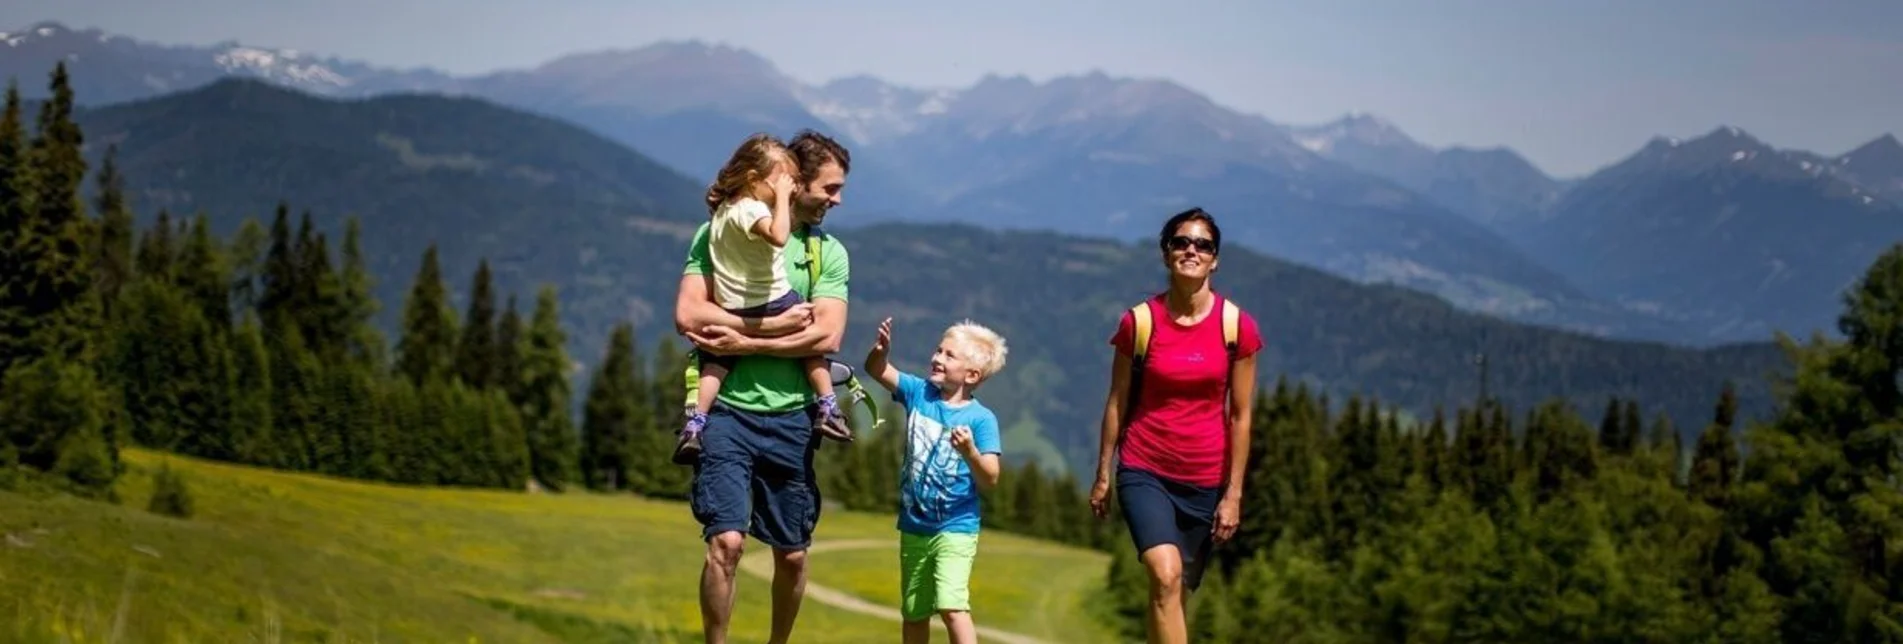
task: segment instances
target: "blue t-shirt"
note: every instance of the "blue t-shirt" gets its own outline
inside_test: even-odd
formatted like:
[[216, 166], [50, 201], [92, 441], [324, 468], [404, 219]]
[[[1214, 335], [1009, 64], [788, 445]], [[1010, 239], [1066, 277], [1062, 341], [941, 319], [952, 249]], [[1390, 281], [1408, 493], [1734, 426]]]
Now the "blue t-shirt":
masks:
[[976, 448], [982, 454], [1001, 454], [1000, 430], [995, 415], [975, 398], [960, 406], [949, 405], [942, 399], [940, 390], [929, 382], [912, 374], [900, 373], [892, 399], [905, 407], [905, 462], [901, 474], [901, 493], [898, 529], [917, 534], [931, 534], [943, 532], [976, 533], [980, 531], [980, 504], [977, 486], [968, 464], [950, 440], [951, 429], [962, 425], [969, 428]]

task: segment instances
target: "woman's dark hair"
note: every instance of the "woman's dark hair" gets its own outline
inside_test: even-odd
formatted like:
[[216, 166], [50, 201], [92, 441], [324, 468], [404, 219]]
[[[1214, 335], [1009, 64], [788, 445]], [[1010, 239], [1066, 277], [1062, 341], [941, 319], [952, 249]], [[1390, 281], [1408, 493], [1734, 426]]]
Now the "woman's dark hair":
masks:
[[1199, 207], [1195, 207], [1188, 210], [1178, 213], [1165, 222], [1158, 236], [1159, 249], [1166, 253], [1168, 252], [1170, 239], [1176, 235], [1179, 228], [1192, 221], [1201, 221], [1210, 229], [1211, 239], [1215, 246], [1215, 250], [1211, 255], [1218, 255], [1220, 251], [1222, 237], [1220, 229], [1213, 216]]

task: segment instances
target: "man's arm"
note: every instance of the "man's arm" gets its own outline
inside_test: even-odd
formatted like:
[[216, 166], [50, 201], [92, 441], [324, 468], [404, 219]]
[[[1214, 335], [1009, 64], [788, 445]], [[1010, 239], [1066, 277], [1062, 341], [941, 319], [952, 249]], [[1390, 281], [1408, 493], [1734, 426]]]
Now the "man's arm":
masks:
[[[802, 329], [782, 336], [754, 338], [742, 336], [720, 327], [711, 328], [714, 333], [702, 336], [707, 342], [696, 339], [696, 343], [711, 344], [716, 353], [744, 355], [756, 354], [787, 358], [798, 358], [835, 353], [839, 350], [843, 336], [848, 306], [844, 300], [825, 298], [813, 303], [813, 323]], [[730, 344], [724, 341], [723, 336], [736, 340]], [[697, 336], [689, 333], [690, 339]]]
[[781, 336], [803, 329], [811, 322], [813, 305], [803, 303], [779, 315], [762, 318], [745, 318], [733, 314], [718, 306], [712, 299], [711, 276], [706, 274], [684, 274], [679, 287], [675, 309], [676, 333], [702, 332], [709, 327], [724, 327], [739, 333], [761, 336]]

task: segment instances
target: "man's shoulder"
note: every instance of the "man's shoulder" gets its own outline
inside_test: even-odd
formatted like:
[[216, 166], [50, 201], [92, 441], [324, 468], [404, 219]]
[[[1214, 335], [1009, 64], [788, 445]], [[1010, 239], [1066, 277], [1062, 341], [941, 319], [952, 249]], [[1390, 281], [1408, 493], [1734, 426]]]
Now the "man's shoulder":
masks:
[[847, 249], [840, 238], [826, 230], [824, 226], [804, 226], [798, 228], [792, 235], [804, 243], [808, 237], [819, 239], [822, 252], [822, 262], [826, 261], [832, 255], [843, 255], [847, 254]]

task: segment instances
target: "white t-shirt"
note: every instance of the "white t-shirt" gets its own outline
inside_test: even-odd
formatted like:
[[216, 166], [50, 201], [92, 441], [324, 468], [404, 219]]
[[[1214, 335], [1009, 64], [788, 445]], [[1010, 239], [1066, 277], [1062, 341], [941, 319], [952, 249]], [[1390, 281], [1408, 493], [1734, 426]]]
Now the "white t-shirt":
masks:
[[761, 219], [771, 219], [772, 211], [769, 205], [759, 200], [743, 197], [723, 205], [714, 213], [709, 231], [709, 252], [714, 280], [714, 301], [724, 309], [738, 309], [762, 306], [784, 295], [791, 287], [787, 280], [782, 247], [776, 247], [763, 236], [755, 234], [752, 228]]

